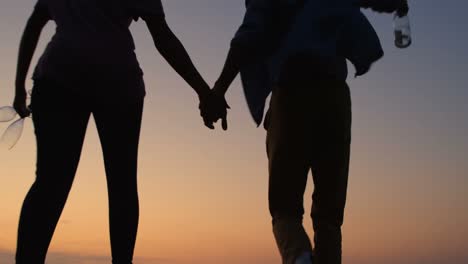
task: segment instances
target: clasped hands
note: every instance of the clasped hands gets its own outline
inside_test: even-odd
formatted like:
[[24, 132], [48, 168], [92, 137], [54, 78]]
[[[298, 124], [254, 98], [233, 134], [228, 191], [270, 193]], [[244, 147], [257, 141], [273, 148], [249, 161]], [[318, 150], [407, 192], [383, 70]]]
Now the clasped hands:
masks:
[[205, 126], [211, 129], [214, 129], [214, 123], [216, 123], [221, 119], [222, 126], [223, 130], [227, 130], [228, 126], [227, 119], [227, 109], [231, 109], [230, 108], [225, 99], [224, 93], [214, 88], [206, 94], [200, 97], [200, 105], [199, 103], [200, 114], [203, 119]]

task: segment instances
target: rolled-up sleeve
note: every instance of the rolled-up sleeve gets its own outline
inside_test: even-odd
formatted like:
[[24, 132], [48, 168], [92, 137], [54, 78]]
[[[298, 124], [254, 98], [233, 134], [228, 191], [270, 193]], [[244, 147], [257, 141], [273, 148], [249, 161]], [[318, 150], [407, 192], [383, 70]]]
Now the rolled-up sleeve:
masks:
[[135, 19], [138, 19], [139, 17], [150, 16], [160, 16], [164, 17], [165, 16], [164, 11], [161, 0], [128, 0], [128, 7], [130, 10], [130, 12]]

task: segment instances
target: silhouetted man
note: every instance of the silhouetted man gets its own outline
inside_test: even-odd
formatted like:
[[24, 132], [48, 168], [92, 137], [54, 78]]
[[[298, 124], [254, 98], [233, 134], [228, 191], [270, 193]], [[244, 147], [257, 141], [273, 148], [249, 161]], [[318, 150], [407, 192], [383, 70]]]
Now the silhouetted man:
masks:
[[270, 106], [264, 124], [267, 131], [267, 150], [269, 161], [269, 207], [273, 220], [273, 230], [284, 264], [312, 263], [312, 246], [302, 224], [303, 216], [303, 196], [306, 185], [308, 171], [312, 170], [314, 185], [312, 215], [314, 231], [314, 263], [325, 264], [341, 264], [341, 229], [346, 198], [351, 140], [351, 102], [349, 88], [346, 83], [347, 73], [346, 59], [350, 60], [356, 68], [356, 75], [364, 75], [370, 68], [371, 64], [381, 58], [383, 54], [378, 37], [370, 24], [358, 7], [369, 7], [379, 12], [394, 12], [401, 4], [401, 0], [369, 0], [359, 1], [337, 0], [246, 0], [247, 10], [243, 23], [232, 41], [226, 64], [214, 88], [216, 96], [223, 97], [236, 75], [240, 72], [250, 110], [257, 124], [261, 124], [266, 99], [272, 90]]

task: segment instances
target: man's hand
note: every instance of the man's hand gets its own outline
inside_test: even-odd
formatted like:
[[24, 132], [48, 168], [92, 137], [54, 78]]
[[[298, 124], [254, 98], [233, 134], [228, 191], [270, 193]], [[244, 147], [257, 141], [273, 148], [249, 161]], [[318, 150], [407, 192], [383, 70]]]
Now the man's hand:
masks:
[[228, 126], [227, 119], [227, 109], [231, 109], [230, 108], [226, 101], [224, 96], [212, 89], [209, 94], [202, 98], [200, 98], [200, 103], [199, 107], [200, 109], [200, 113], [203, 119], [206, 126], [211, 129], [215, 129], [213, 123], [216, 123], [220, 118], [222, 121], [222, 126], [223, 130], [227, 130]]
[[18, 115], [22, 118], [28, 117], [31, 113], [30, 109], [27, 106], [26, 100], [27, 96], [26, 91], [23, 87], [17, 87], [16, 92], [16, 93], [13, 104], [14, 109], [17, 111]]
[[408, 11], [408, 7], [407, 0], [359, 0], [359, 3], [360, 7], [365, 8], [370, 8], [374, 11], [381, 13], [392, 13], [398, 11], [402, 12], [403, 13], [407, 13]]

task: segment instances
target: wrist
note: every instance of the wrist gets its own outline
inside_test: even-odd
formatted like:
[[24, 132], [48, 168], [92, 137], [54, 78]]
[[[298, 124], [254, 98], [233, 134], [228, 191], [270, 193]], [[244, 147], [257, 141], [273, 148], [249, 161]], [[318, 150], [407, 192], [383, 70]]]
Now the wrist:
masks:
[[17, 90], [22, 89], [24, 89], [25, 85], [25, 80], [16, 80], [15, 82], [15, 86]]
[[217, 81], [214, 86], [213, 88], [213, 92], [217, 94], [217, 95], [224, 96], [227, 90], [219, 81]]
[[16, 86], [15, 92], [15, 96], [25, 96], [26, 94], [26, 90], [24, 86]]
[[201, 90], [197, 93], [198, 95], [198, 97], [200, 102], [205, 100], [209, 97], [210, 91], [210, 89], [209, 88], [205, 88]]

